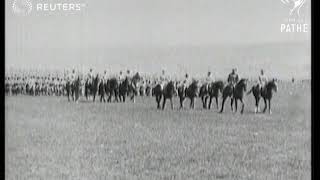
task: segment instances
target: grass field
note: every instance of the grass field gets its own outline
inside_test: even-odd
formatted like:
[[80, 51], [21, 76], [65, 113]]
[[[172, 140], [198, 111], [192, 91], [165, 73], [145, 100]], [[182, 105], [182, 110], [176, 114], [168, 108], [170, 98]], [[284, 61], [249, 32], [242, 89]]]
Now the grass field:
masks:
[[[6, 97], [5, 109], [6, 117], [6, 179], [13, 179], [183, 179], [241, 179], [245, 180], [286, 179], [311, 179], [311, 92], [309, 83], [300, 84], [280, 83], [272, 102], [273, 108], [273, 114], [254, 114], [253, 98], [251, 94], [245, 98], [246, 105], [244, 114], [232, 114], [228, 100], [225, 109], [225, 113], [219, 114], [215, 108], [211, 110], [202, 110], [198, 98], [195, 110], [178, 110], [178, 99], [175, 99], [175, 110], [171, 110], [168, 102], [166, 110], [162, 111], [156, 109], [155, 99], [149, 97], [137, 98], [136, 103], [128, 102], [124, 104], [118, 103], [94, 103], [90, 102], [68, 103], [65, 97], [32, 97], [28, 96]], [[189, 100], [184, 103], [188, 107]]]

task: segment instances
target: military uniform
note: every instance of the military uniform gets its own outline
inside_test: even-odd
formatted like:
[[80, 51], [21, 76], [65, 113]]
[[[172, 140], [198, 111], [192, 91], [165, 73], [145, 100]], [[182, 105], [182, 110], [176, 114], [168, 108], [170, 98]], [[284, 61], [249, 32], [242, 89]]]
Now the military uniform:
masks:
[[264, 74], [260, 74], [258, 80], [259, 80], [258, 85], [259, 83], [259, 87], [261, 90], [262, 91], [266, 84], [268, 80], [267, 76]]
[[239, 79], [239, 75], [237, 73], [233, 72], [229, 74], [228, 79], [229, 80], [227, 80], [229, 84], [231, 84], [233, 90], [234, 92], [235, 85], [238, 83]]

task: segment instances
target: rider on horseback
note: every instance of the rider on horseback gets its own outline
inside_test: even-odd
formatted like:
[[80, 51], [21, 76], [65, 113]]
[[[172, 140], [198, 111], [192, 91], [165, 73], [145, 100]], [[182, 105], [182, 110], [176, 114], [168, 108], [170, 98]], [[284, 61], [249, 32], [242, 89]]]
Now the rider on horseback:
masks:
[[118, 78], [120, 84], [122, 81], [124, 81], [125, 78], [121, 70], [120, 70]]
[[207, 91], [209, 88], [210, 82], [211, 84], [214, 80], [214, 78], [213, 78], [211, 73], [209, 70], [205, 79], [204, 83], [206, 86]]
[[188, 74], [189, 73], [186, 73], [183, 81], [182, 82], [183, 90], [186, 94], [186, 90], [188, 86], [192, 83], [192, 81]]
[[261, 68], [260, 74], [258, 80], [259, 80], [258, 84], [261, 91], [263, 90], [268, 80], [267, 76], [264, 74], [264, 70], [262, 69]]
[[69, 73], [69, 78], [68, 79], [70, 83], [73, 83], [74, 82], [76, 78], [76, 73], [74, 68], [70, 74]]
[[109, 77], [108, 72], [107, 74], [107, 70], [105, 70], [104, 73], [103, 78], [103, 82], [106, 83], [107, 83], [107, 81]]
[[169, 79], [165, 73], [165, 70], [162, 70], [162, 74], [161, 74], [159, 79], [161, 87], [161, 90], [164, 90], [165, 86], [169, 80]]
[[235, 69], [232, 69], [232, 71], [228, 76], [228, 80], [227, 80], [230, 85], [232, 86], [233, 92], [234, 92], [235, 85], [237, 84], [240, 78], [238, 74], [237, 73], [237, 68], [233, 68]]
[[88, 75], [87, 79], [88, 77], [88, 82], [90, 85], [93, 81], [94, 75], [93, 70], [94, 69], [90, 68]]

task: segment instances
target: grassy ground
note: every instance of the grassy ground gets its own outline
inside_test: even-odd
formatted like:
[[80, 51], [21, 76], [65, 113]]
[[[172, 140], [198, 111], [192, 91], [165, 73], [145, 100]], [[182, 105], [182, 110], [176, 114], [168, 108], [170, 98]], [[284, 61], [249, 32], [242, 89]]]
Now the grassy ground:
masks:
[[311, 146], [311, 92], [309, 84], [284, 84], [279, 84], [279, 90], [273, 101], [273, 114], [253, 114], [253, 99], [252, 95], [245, 97], [246, 106], [244, 115], [231, 113], [228, 100], [224, 114], [219, 114], [216, 109], [204, 110], [200, 107], [198, 99], [196, 110], [177, 110], [179, 100], [175, 99], [176, 109], [172, 111], [168, 102], [166, 111], [156, 110], [155, 98], [138, 98], [135, 104], [128, 102], [124, 104], [116, 103], [107, 104], [101, 103], [81, 102], [77, 104], [67, 102], [66, 98], [52, 97], [32, 97], [26, 96], [6, 97], [6, 179], [13, 179], [241, 179], [245, 180], [276, 179], [311, 179], [311, 162], [310, 158]]

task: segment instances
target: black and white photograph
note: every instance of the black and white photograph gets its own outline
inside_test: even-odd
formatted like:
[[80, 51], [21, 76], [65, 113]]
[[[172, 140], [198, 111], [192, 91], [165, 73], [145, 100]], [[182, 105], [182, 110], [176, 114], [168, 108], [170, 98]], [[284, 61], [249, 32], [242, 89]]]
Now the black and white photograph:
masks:
[[199, 0], [105, 0], [101, 1], [77, 0], [5, 0], [5, 97], [5, 179], [12, 180], [27, 179], [82, 180], [184, 180], [188, 179], [255, 180], [311, 180], [311, 0], [270, 0], [266, 1], [250, 0], [237, 1]]

